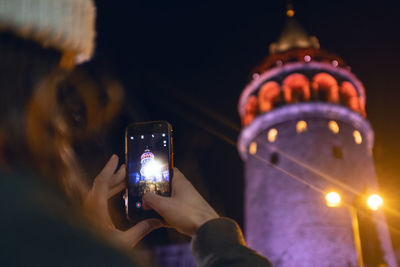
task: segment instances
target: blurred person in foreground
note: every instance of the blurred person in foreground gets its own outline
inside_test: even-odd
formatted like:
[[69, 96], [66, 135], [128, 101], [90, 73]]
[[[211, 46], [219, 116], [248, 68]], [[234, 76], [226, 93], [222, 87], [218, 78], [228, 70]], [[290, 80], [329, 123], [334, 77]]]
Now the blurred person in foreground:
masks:
[[173, 180], [172, 196], [168, 198], [148, 193], [143, 198], [145, 208], [156, 210], [165, 220], [148, 219], [123, 232], [113, 227], [108, 208], [108, 199], [125, 188], [125, 166], [118, 167], [118, 158], [114, 154], [91, 185], [87, 185], [82, 178], [81, 169], [71, 145], [71, 130], [63, 113], [59, 86], [67, 77], [75, 65], [91, 58], [94, 49], [95, 27], [95, 8], [91, 0], [0, 0], [0, 218], [0, 266], [136, 266], [134, 260], [128, 256], [128, 248], [133, 246], [149, 232], [160, 227], [171, 227], [182, 233], [192, 237], [192, 248], [198, 266], [270, 266], [268, 261], [246, 246], [240, 229], [235, 222], [227, 218], [220, 218], [184, 176], [176, 168]]

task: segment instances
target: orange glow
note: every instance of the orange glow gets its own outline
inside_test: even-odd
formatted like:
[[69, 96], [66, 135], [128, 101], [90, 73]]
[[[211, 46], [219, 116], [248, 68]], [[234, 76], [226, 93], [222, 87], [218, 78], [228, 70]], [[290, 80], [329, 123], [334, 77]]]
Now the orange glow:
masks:
[[339, 126], [336, 121], [330, 120], [332, 121], [329, 121], [328, 125], [330, 130], [335, 134], [338, 134], [340, 130]]
[[313, 77], [312, 88], [318, 92], [320, 91], [324, 91], [328, 92], [327, 101], [334, 103], [338, 103], [339, 101], [339, 88], [336, 80], [334, 77], [327, 73], [320, 73], [318, 74]]
[[353, 135], [355, 143], [357, 144], [361, 144], [362, 142], [362, 138], [361, 134], [358, 130], [354, 130], [356, 131], [353, 131]]
[[300, 121], [298, 121], [296, 125], [296, 130], [299, 134], [300, 133], [307, 131], [307, 125], [306, 121], [302, 120]]
[[289, 17], [293, 17], [295, 13], [293, 9], [288, 9], [286, 13], [287, 16]]
[[296, 93], [300, 93], [303, 97], [304, 101], [308, 101], [310, 98], [310, 93], [309, 82], [306, 76], [303, 75], [299, 73], [293, 73], [285, 78], [283, 85], [284, 98], [287, 103], [291, 103], [294, 101], [293, 98], [293, 94]]
[[257, 153], [257, 144], [256, 142], [252, 142], [249, 147], [249, 152], [252, 156], [253, 155]]
[[249, 125], [255, 118], [257, 114], [257, 111], [258, 101], [256, 96], [250, 96], [246, 105], [245, 114], [243, 118], [242, 119], [242, 125], [245, 126]]
[[274, 128], [273, 128], [269, 130], [268, 133], [268, 141], [272, 143], [276, 141], [278, 134], [278, 130]]
[[269, 81], [262, 86], [258, 94], [259, 104], [259, 109], [261, 113], [267, 112], [271, 110], [276, 102], [279, 101], [280, 95], [280, 88], [279, 84], [273, 81]]
[[360, 102], [356, 89], [353, 85], [353, 84], [347, 81], [345, 81], [341, 83], [340, 92], [343, 97], [345, 103], [344, 104], [354, 111], [360, 113], [365, 117], [365, 108]]
[[248, 125], [255, 119], [255, 115], [250, 114], [246, 114], [246, 116], [245, 114], [242, 120], [242, 123], [244, 127]]
[[330, 192], [325, 195], [326, 205], [329, 207], [336, 207], [340, 205], [341, 201], [341, 197], [337, 192], [331, 191], [333, 192]]

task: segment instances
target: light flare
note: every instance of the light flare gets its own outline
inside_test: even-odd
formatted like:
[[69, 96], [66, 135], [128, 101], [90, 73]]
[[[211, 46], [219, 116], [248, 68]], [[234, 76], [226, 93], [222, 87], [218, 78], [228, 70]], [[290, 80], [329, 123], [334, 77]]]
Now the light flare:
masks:
[[338, 192], [333, 191], [328, 193], [325, 196], [326, 201], [326, 205], [329, 207], [336, 207], [340, 205], [341, 203], [341, 197]]
[[153, 160], [149, 162], [144, 166], [143, 167], [143, 175], [146, 177], [152, 177], [156, 176], [161, 175], [162, 168], [163, 164], [157, 160]]
[[370, 209], [375, 211], [379, 209], [379, 207], [383, 204], [383, 200], [379, 195], [375, 194], [369, 196], [367, 200], [367, 204]]

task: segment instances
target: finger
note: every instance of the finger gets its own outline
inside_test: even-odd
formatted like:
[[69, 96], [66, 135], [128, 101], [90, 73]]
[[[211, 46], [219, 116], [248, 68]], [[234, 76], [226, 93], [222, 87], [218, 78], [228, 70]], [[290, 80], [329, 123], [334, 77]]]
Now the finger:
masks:
[[102, 225], [107, 226], [112, 225], [111, 218], [109, 217], [108, 208], [108, 203], [106, 199], [100, 198], [92, 191], [91, 191], [85, 201], [84, 206], [84, 207], [91, 219], [96, 218], [96, 223]]
[[174, 188], [178, 182], [179, 185], [179, 183], [182, 179], [182, 177], [184, 177], [183, 173], [177, 168], [175, 166], [173, 172], [172, 187]]
[[152, 210], [152, 207], [145, 202], [142, 196], [142, 208], [145, 210]]
[[114, 173], [117, 167], [118, 163], [118, 156], [114, 154], [113, 154], [102, 170], [96, 178], [96, 180], [108, 180]]
[[142, 208], [145, 210], [151, 210], [152, 208], [148, 205], [147, 205], [145, 201], [144, 202], [142, 197]]
[[162, 216], [165, 215], [169, 208], [170, 204], [171, 198], [158, 195], [151, 192], [148, 192], [143, 195], [142, 200], [143, 204], [146, 208], [147, 209], [152, 209], [154, 210]]
[[110, 198], [114, 196], [126, 188], [126, 186], [125, 181], [122, 181], [121, 183], [115, 186], [111, 189], [109, 190], [108, 194], [108, 198]]
[[193, 188], [193, 186], [190, 181], [186, 178], [180, 170], [176, 168], [174, 168], [174, 175], [172, 181], [172, 188], [174, 196], [177, 192], [181, 192], [184, 191], [189, 188]]
[[124, 238], [128, 244], [132, 247], [136, 245], [140, 240], [152, 231], [161, 227], [165, 225], [164, 224], [160, 219], [152, 218], [151, 219], [147, 219], [140, 222], [128, 230], [123, 233], [124, 237]]
[[114, 187], [118, 185], [122, 182], [123, 182], [126, 176], [126, 167], [124, 163], [123, 165], [121, 165], [118, 171], [113, 175], [111, 180], [110, 183], [110, 187]]

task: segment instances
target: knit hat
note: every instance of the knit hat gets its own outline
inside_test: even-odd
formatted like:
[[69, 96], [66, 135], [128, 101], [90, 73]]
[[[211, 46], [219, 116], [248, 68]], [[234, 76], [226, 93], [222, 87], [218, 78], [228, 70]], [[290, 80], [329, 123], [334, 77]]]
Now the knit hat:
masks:
[[34, 40], [46, 47], [51, 47], [60, 51], [65, 54], [75, 55], [75, 62], [78, 63], [85, 61], [91, 58], [94, 49], [95, 29], [95, 8], [92, 0], [0, 0], [0, 30], [10, 30], [20, 37]]

